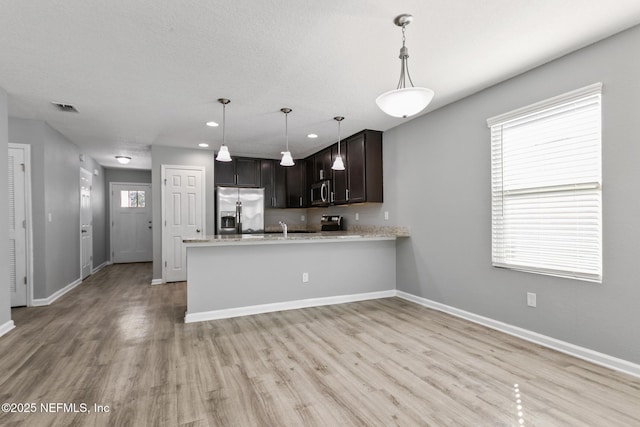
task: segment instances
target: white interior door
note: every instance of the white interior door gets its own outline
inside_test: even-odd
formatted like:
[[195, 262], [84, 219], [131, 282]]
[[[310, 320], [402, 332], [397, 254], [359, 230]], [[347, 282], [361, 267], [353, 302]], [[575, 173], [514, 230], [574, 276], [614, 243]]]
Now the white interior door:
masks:
[[26, 236], [27, 232], [26, 225], [25, 190], [25, 148], [9, 148], [8, 156], [8, 215], [9, 237], [9, 283], [12, 307], [27, 305], [27, 271]]
[[81, 249], [81, 277], [83, 279], [90, 275], [92, 270], [92, 218], [91, 197], [92, 173], [82, 168], [80, 170], [80, 193], [81, 209], [80, 213]]
[[162, 165], [163, 193], [163, 261], [164, 267], [163, 274], [165, 282], [186, 281], [186, 251], [182, 242], [186, 238], [202, 237], [205, 233], [204, 226], [205, 211], [204, 196], [204, 168], [195, 167], [173, 166]]
[[117, 183], [111, 183], [111, 235], [112, 263], [119, 263], [147, 262], [152, 261], [152, 219], [151, 184]]

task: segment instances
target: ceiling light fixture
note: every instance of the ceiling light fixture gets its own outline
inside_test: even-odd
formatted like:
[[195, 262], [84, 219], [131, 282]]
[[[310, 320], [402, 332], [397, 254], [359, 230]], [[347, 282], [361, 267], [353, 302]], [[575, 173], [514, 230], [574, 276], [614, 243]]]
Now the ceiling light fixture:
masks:
[[223, 105], [223, 112], [222, 135], [222, 144], [216, 158], [217, 161], [225, 162], [229, 162], [232, 160], [227, 146], [225, 145], [226, 113], [226, 105], [231, 101], [225, 98], [221, 98], [217, 101]]
[[[408, 65], [408, 49], [405, 45], [405, 34], [406, 26], [412, 22], [413, 16], [409, 14], [403, 14], [396, 17], [394, 20], [395, 25], [402, 27], [402, 46], [400, 50], [401, 70], [399, 81], [396, 89], [383, 93], [376, 99], [376, 103], [381, 110], [390, 116], [406, 118], [414, 115], [420, 112], [430, 103], [434, 96], [434, 91], [428, 88], [414, 87], [413, 83], [410, 76]], [[411, 87], [406, 87], [406, 77], [409, 81]]]
[[210, 127], [217, 127], [220, 125], [217, 122], [213, 121], [208, 121], [210, 122], [206, 122], [206, 125]]
[[121, 164], [124, 165], [128, 164], [131, 160], [131, 158], [132, 157], [119, 155], [120, 156], [115, 156], [116, 160]]
[[318, 135], [313, 133], [311, 133], [306, 136], [310, 139], [314, 139], [318, 138]]
[[341, 135], [340, 130], [341, 122], [345, 118], [341, 116], [337, 116], [333, 118], [338, 122], [338, 153], [331, 168], [334, 170], [345, 170], [345, 166], [341, 155], [341, 142], [340, 137]]
[[209, 144], [207, 143], [199, 143], [198, 146], [204, 148], [208, 148], [209, 146]]
[[282, 166], [294, 166], [295, 164], [289, 150], [288, 143], [288, 115], [292, 110], [289, 108], [281, 108], [281, 112], [285, 113], [285, 131], [286, 147], [286, 151], [282, 152], [281, 151], [282, 157], [280, 164]]

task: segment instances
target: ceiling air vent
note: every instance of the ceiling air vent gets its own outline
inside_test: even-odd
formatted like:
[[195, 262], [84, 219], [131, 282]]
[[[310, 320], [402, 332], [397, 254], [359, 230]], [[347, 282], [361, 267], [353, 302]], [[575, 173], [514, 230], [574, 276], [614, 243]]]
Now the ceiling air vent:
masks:
[[78, 113], [78, 110], [73, 105], [61, 103], [52, 102], [53, 105], [60, 111], [65, 112], [69, 112]]

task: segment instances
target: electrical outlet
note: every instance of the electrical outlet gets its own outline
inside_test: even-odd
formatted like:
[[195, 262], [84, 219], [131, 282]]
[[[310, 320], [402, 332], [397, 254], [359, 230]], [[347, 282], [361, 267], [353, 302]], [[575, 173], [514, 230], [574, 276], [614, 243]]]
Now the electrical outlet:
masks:
[[301, 215], [301, 221], [305, 221], [306, 218], [305, 215]]
[[384, 213], [384, 218], [385, 220], [389, 220], [389, 213], [390, 212], [386, 211]]
[[309, 273], [307, 272], [303, 272], [302, 275], [302, 282], [304, 283], [308, 283], [309, 281]]
[[359, 213], [355, 213], [355, 221], [359, 221]]
[[527, 292], [527, 305], [531, 307], [536, 307], [537, 301], [537, 297], [536, 293]]

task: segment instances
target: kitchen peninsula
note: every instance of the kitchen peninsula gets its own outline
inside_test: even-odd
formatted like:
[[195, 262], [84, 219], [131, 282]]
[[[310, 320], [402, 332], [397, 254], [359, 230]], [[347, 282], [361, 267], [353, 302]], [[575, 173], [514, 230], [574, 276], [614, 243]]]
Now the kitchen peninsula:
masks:
[[253, 314], [393, 296], [396, 288], [396, 239], [408, 237], [408, 230], [386, 227], [381, 229], [352, 231], [324, 232], [304, 234], [255, 234], [212, 236], [202, 239], [190, 239], [184, 241], [187, 251], [187, 312], [185, 316], [186, 323]]

